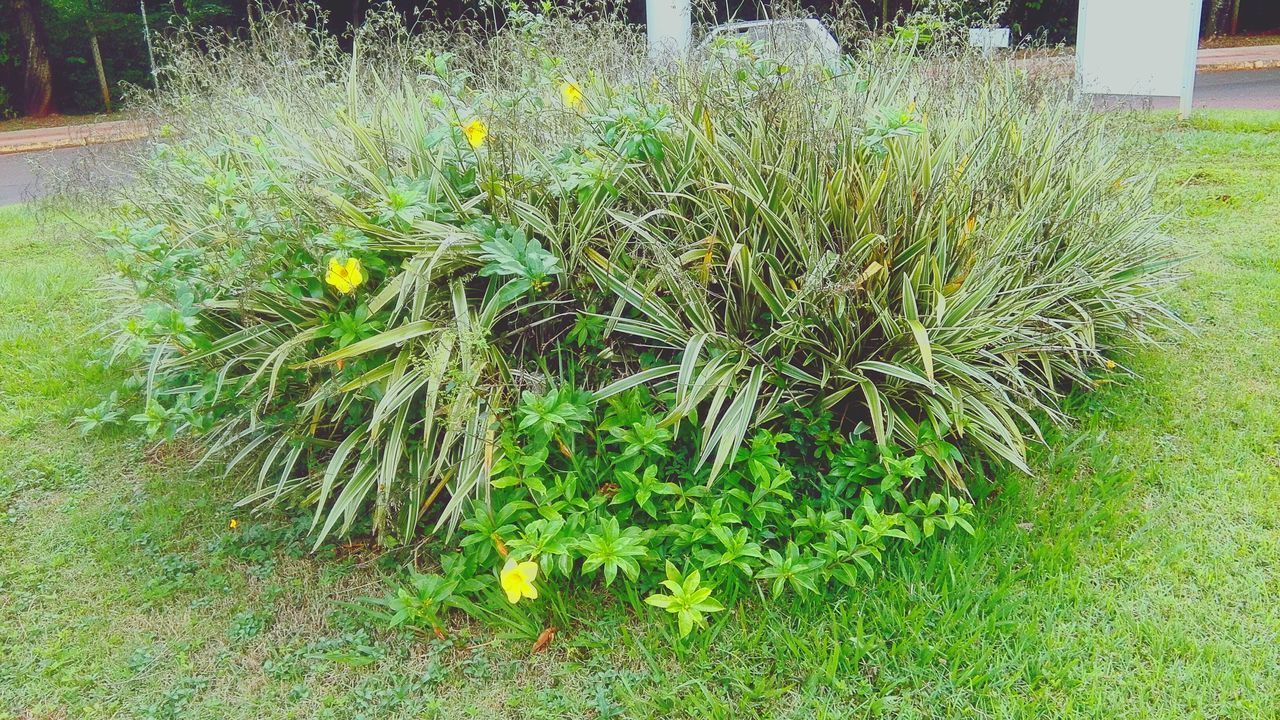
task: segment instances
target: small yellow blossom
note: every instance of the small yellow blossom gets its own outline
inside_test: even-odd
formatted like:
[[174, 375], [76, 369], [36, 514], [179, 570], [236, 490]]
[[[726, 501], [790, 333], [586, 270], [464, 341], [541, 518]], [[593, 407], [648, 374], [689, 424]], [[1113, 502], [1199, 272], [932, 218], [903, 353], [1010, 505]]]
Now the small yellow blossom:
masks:
[[538, 598], [538, 592], [533, 583], [537, 576], [538, 566], [535, 562], [530, 561], [518, 562], [513, 558], [508, 558], [500, 574], [500, 582], [509, 602], [513, 604], [517, 603], [524, 598], [534, 599]]
[[1114, 369], [1117, 365], [1113, 360], [1109, 359], [1105, 359], [1104, 364], [1106, 369], [1110, 370]]
[[566, 79], [561, 82], [559, 89], [563, 103], [568, 107], [574, 109], [580, 109], [583, 103], [583, 93], [579, 85], [575, 82], [571, 80]]
[[230, 529], [234, 530], [238, 528], [238, 521], [234, 518], [230, 520], [229, 525]]
[[486, 124], [481, 119], [476, 118], [462, 126], [462, 130], [469, 144], [472, 148], [478, 148], [486, 141], [488, 134], [488, 129]]
[[344, 263], [335, 258], [330, 258], [326, 278], [326, 282], [342, 294], [349, 294], [364, 282], [365, 278], [359, 259], [353, 257], [347, 259]]

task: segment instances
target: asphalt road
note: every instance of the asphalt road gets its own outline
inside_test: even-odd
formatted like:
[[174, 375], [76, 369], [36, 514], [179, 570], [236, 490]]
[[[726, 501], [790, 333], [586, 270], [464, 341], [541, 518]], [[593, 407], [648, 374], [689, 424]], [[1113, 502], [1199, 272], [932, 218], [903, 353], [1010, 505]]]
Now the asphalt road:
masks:
[[1243, 109], [1280, 109], [1280, 69], [1202, 73], [1197, 76], [1193, 105], [1198, 108]]
[[[1210, 72], [1197, 74], [1192, 106], [1196, 109], [1255, 109], [1280, 110], [1280, 69]], [[1177, 109], [1179, 102], [1177, 98], [1137, 98], [1130, 96], [1103, 96], [1097, 102], [1104, 107], [1127, 107], [1161, 109]]]
[[0, 155], [0, 206], [40, 199], [61, 187], [92, 190], [123, 180], [128, 176], [120, 169], [122, 165], [115, 157], [123, 150], [129, 149], [130, 144], [115, 143], [107, 145], [67, 148]]
[[[4, 155], [0, 155], [0, 206], [31, 200], [41, 197], [66, 180], [47, 180], [60, 175], [89, 183], [118, 182], [124, 176], [110, 160], [114, 148], [125, 147], [121, 145], [102, 145]], [[1200, 73], [1197, 79], [1194, 103], [1195, 108], [1240, 109], [1280, 109], [1280, 69]], [[1175, 108], [1178, 102], [1174, 98], [1123, 100], [1121, 104], [1158, 108]]]

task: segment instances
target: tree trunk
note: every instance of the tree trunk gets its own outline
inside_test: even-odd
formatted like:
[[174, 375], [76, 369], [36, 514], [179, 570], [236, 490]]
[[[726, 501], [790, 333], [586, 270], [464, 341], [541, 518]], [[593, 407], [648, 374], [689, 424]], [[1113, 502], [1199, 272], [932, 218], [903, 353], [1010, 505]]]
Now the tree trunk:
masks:
[[31, 117], [43, 117], [54, 113], [53, 92], [53, 77], [46, 37], [39, 13], [38, 0], [11, 0], [12, 11], [16, 19], [23, 50], [24, 70], [22, 108], [24, 114]]
[[112, 112], [112, 106], [109, 88], [106, 77], [98, 40], [98, 37], [91, 21], [86, 22], [89, 31], [91, 48], [105, 110], [108, 114]]
[[1203, 36], [1209, 37], [1219, 34], [1221, 30], [1220, 19], [1221, 13], [1225, 0], [1208, 0], [1205, 9], [1203, 21]]
[[1232, 35], [1235, 35], [1239, 33], [1239, 17], [1241, 0], [1233, 0], [1232, 9], [1230, 19], [1229, 30]]

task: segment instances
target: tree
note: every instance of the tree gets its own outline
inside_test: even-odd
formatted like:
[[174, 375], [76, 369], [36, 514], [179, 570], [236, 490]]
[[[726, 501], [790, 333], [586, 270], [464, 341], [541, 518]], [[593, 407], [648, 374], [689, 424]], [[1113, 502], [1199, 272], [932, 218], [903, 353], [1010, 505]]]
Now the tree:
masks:
[[88, 30], [92, 54], [99, 83], [99, 87], [105, 109], [108, 114], [112, 111], [112, 106], [110, 92], [106, 77], [97, 33], [92, 16], [94, 9], [91, 1], [86, 1], [86, 8], [89, 13], [86, 17], [86, 26]]
[[47, 40], [38, 6], [39, 0], [11, 0], [11, 8], [16, 20], [22, 47], [24, 67], [21, 108], [24, 114], [33, 117], [43, 117], [54, 113], [53, 90], [53, 76]]
[[1203, 15], [1203, 35], [1234, 34], [1239, 33], [1240, 8], [1241, 0], [1205, 0]]

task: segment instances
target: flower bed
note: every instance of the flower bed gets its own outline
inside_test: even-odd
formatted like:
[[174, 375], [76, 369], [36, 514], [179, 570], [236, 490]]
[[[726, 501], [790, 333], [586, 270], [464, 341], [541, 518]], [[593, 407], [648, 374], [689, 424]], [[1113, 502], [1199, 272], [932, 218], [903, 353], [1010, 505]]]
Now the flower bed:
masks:
[[391, 621], [440, 632], [446, 608], [511, 621], [509, 606], [533, 600], [564, 618], [563, 589], [595, 581], [673, 613], [682, 635], [746, 591], [814, 593], [874, 573], [885, 550], [970, 524], [965, 479], [993, 462], [1024, 468], [1025, 443], [1042, 419], [1058, 418], [1060, 392], [1116, 365], [1105, 353], [1169, 321], [1159, 296], [1171, 266], [1150, 202], [1151, 183], [1125, 162], [1114, 136], [1061, 89], [1031, 82], [1009, 67], [961, 57], [928, 60], [880, 47], [824, 66], [767, 46], [723, 39], [680, 67], [653, 67], [627, 27], [527, 16], [483, 43], [454, 35], [410, 35], [378, 23], [358, 37], [354, 57], [288, 23], [262, 28], [256, 45], [203, 43], [202, 54], [178, 47], [170, 89], [155, 99], [174, 139], [159, 146], [107, 240], [122, 273], [123, 326], [117, 356], [137, 365], [144, 406], [135, 417], [153, 435], [197, 434], [210, 456], [257, 478], [246, 503], [291, 503], [313, 511], [316, 544], [335, 534], [372, 533], [386, 548], [426, 542], [438, 566], [383, 602]]

